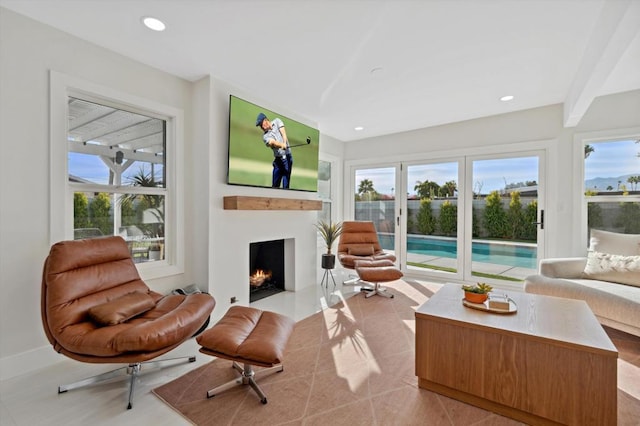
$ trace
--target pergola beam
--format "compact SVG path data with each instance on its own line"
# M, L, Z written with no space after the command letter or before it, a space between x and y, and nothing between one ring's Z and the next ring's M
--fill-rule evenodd
M123 148L111 148L107 146L95 144L85 144L81 142L77 142L69 141L69 151L74 152L92 155L108 157L110 158L115 157L116 151L122 151L124 155L124 159L151 163L154 164L164 164L164 159L163 155L159 154L150 153Z

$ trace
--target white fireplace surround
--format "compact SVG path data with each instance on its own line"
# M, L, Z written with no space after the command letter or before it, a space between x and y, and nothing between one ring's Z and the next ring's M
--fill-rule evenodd
M283 240L284 244L284 289L287 291L296 291L295 278L295 238L275 239L277 240ZM274 240L249 241L249 244L269 242ZM250 261L248 258L247 262L247 266L246 270L251 272L250 269Z
M215 295L217 304L214 315L218 312L225 312L231 304L232 299L241 305L249 305L248 271L250 267L250 243L282 239L285 240L285 291L296 292L310 286L318 285L317 275L319 267L318 244L317 231L314 225L317 221L317 211L270 211L226 210L221 208L212 211L211 234L217 236L210 239L209 265L209 292Z

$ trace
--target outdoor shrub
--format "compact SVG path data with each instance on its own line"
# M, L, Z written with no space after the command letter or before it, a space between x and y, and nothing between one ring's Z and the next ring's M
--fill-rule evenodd
M113 220L110 215L111 201L109 195L105 193L100 193L89 203L90 221L93 226L100 229L104 235L113 235Z
M142 211L139 216L134 208L131 199L121 199L124 200L120 204L122 226L136 225L139 221L137 217L140 216L142 219Z
M617 217L614 224L615 227L620 227L624 228L624 233L631 234L636 234L640 233L640 203L632 202L620 203L620 212Z
M522 234L519 238L526 240L536 241L537 237L537 224L536 226L537 218L537 201L533 199L526 207L524 211L524 222L522 230Z
M486 206L484 212L484 226L488 233L489 237L501 238L505 236L506 232L505 232L507 225L507 216L503 208L500 194L497 190L492 192L485 198Z
M480 235L480 222L478 218L477 208L472 208L472 236L475 237L479 237Z
M447 200L441 205L439 219L439 223L440 231L445 235L449 236L456 235L457 231L457 205L454 204Z
M79 192L74 192L74 229L87 228L89 223L88 214L88 207L89 203L86 194Z
M588 227L591 228L598 228L602 227L603 223L602 210L601 206L596 203L587 203Z
M420 203L420 208L417 215L417 222L418 231L422 234L429 235L434 233L436 226L436 219L433 214L430 199L423 199Z
M407 222L407 231L409 234L417 232L416 231L415 226L415 222L413 218L414 212L414 210L412 210L408 209Z
M523 232L524 220L520 198L520 194L517 190L511 193L511 199L509 204L509 208L507 212L507 237L514 239L519 238Z

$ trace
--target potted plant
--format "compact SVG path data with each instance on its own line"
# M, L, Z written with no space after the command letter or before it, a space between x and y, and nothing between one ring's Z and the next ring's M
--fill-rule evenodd
M465 294L465 300L466 300L472 303L484 303L488 297L488 293L492 291L493 287L485 283L478 283L474 285L463 285L462 288Z
M321 220L315 225L324 241L327 249L326 253L322 255L322 269L333 269L335 266L335 255L331 253L332 246L341 234L342 232L342 222L333 223L332 221L326 222Z

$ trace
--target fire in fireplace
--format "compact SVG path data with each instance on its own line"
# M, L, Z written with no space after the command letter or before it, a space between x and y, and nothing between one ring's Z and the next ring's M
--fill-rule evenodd
M257 269L254 273L250 275L249 280L250 286L255 288L262 286L266 282L268 283L271 279L272 275L272 271L265 271L261 269Z
M280 292L285 290L285 259L284 240L273 240L250 243L250 266L249 271L250 303Z

